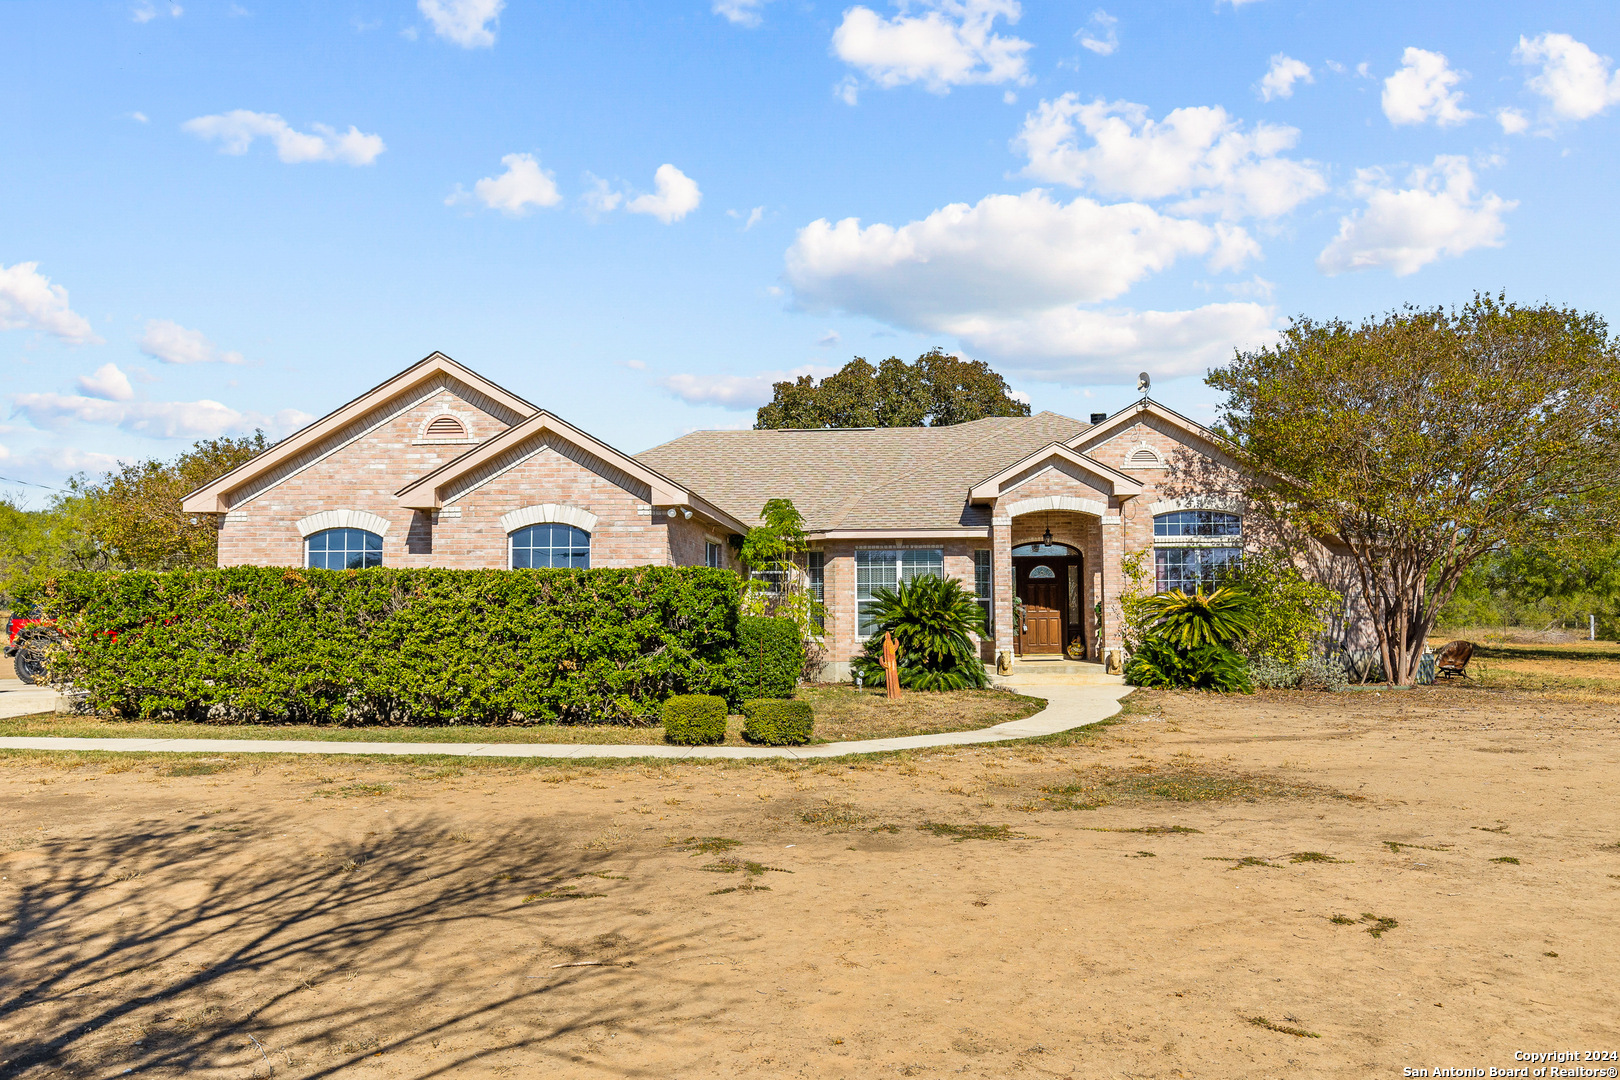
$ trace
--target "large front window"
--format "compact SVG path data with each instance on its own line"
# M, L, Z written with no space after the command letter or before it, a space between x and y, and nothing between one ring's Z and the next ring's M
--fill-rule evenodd
M522 528L510 534L512 568L588 568L590 564L590 535L581 529L563 523L543 523Z
M1241 558L1241 518L1236 514L1204 510L1185 510L1159 515L1154 519L1156 586L1158 592L1177 590L1189 592L1214 586L1229 567L1234 566Z
M993 627L993 597L992 554L990 550L981 549L974 552L974 575L975 597L983 614L987 634Z
M869 637L877 626L870 612L876 591L880 589L896 589L901 582L927 575L943 576L943 549L908 549L904 550L861 550L856 552L856 594L859 637Z
M334 569L358 569L382 566L382 536L359 528L337 528L320 531L309 536L306 541L306 567L311 568Z

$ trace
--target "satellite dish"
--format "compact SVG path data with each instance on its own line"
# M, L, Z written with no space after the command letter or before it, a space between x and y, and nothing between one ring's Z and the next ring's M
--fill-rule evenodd
M1141 372L1138 377L1137 390L1139 393L1146 394L1149 392L1151 384L1150 375L1146 372Z

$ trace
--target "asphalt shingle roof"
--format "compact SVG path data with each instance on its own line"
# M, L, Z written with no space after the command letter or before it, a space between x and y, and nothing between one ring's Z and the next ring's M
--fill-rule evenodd
M767 498L791 498L810 530L950 528L988 525L988 508L967 505L968 488L1047 445L1072 439L1090 425L1050 411L1027 417L993 417L954 426L861 429L697 431L634 456L745 522L755 522Z

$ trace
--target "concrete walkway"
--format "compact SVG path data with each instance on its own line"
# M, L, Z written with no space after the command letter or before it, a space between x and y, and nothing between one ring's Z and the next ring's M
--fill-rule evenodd
M441 755L470 757L720 759L813 759L951 745L984 744L1051 734L1095 723L1115 714L1130 687L1117 685L1018 685L1019 691L1049 701L1046 710L1026 718L976 730L797 747L674 746L651 744L429 743L417 742L333 742L314 740L158 739L21 737L0 738L0 750L74 750L128 752L259 753L295 753L361 755Z

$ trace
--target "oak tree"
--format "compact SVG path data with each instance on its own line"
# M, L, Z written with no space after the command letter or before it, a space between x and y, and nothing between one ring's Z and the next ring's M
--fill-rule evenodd
M938 426L958 424L990 416L1028 416L1030 406L1013 398L1005 380L982 361L965 360L934 348L910 364L891 356L876 367L858 356L836 373L818 381L808 375L774 384L772 401L758 410L755 429L865 427Z
M1339 320L1294 319L1274 346L1237 353L1232 363L1209 374L1208 383L1227 395L1217 427L1235 446L1247 471L1245 495L1253 507L1318 539L1352 562L1376 630L1385 670L1398 685L1412 682L1434 619L1469 568L1494 551L1610 534L1620 479L1620 352L1601 317L1551 305L1520 306L1501 296L1478 295L1459 310L1406 308L1355 325Z

